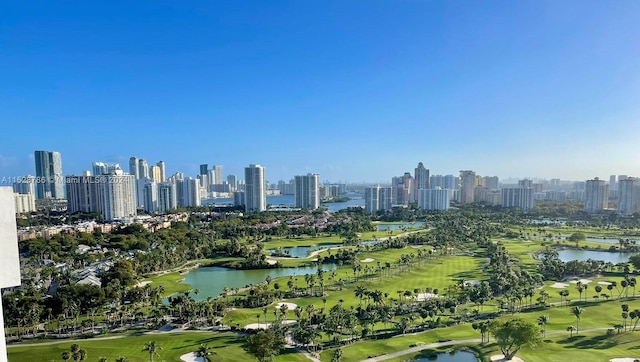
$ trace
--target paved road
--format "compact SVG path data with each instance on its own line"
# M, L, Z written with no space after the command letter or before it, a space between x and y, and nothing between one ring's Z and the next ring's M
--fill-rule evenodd
M362 362L376 362L383 361L399 357L404 355L417 353L423 350L447 346L463 344L480 343L482 339L468 339L466 340L454 340L443 342L439 342L412 347L404 350L371 358L362 360ZM608 330L611 327L605 327L603 328L596 328L581 330L581 332L587 332ZM568 333L564 331L549 331L546 336L552 335L563 334Z
M375 357L363 360L363 362L377 362L391 359L399 357L404 355L416 353L426 349L430 349L453 345L462 344L478 343L482 340L478 339L456 340L420 345L396 352Z

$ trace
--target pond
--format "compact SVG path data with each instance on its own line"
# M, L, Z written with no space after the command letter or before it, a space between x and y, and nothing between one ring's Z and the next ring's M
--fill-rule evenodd
M392 231L399 230L403 228L408 228L406 229L423 227L424 226L424 222L418 221L417 222L409 223L386 224L378 224L377 227L377 231Z
M314 274L318 271L316 266L309 267L242 270L220 267L204 267L192 270L186 276L182 283L186 284L190 284L193 289L199 289L200 293L196 295L192 293L191 296L197 301L202 301L210 297L214 298L219 296L223 291L225 286L230 289L237 288L242 288L252 284L257 284L265 281L268 275L274 279L279 277L296 276L303 276L307 274ZM335 270L338 266L334 264L322 264L325 271ZM281 284L281 288L286 288L286 282Z
M321 245L307 246L285 247L282 248L282 252L287 253L292 257L297 258L303 258L307 257L309 253L314 252L312 251L322 250L335 247L342 246L342 244L323 244ZM276 249L268 249L267 252L272 254L276 252Z
M565 262L573 260L585 261L589 259L596 260L600 260L606 262L610 262L614 264L625 263L629 261L629 257L635 253L601 251L589 250L566 249L558 251L559 259Z
M433 361L444 362L477 362L478 360L473 353L461 351L457 351L453 354L447 353L440 353L436 355L436 358L423 357L411 360L417 362L429 362Z
M608 244L612 244L619 245L619 239L615 238L604 238L590 237L586 237L585 241L586 240L588 242L592 242Z

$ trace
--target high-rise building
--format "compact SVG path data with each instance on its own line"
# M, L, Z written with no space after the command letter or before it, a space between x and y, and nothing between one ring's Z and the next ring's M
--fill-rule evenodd
M612 190L618 190L618 186L616 180L616 175L610 175L609 184L609 189Z
M212 169L208 171L208 175L207 175L209 190L212 191L214 185L218 184L218 182L216 179L216 177L215 170Z
M397 177L393 177L392 180L393 198L395 203L405 205L415 201L413 192L414 190L414 178L409 172L405 172L403 176Z
M136 180L140 178L139 167L139 161L137 157L130 157L129 164L129 173L134 176Z
M588 213L597 213L602 211L607 208L608 204L608 186L605 181L600 179L596 177L596 178L586 181L585 192L585 202L584 211Z
M438 189L420 189L418 192L418 208L422 210L430 210L445 211L449 209L450 201L450 192L449 190L437 188Z
M150 214L158 212L158 194L157 183L152 179L148 178L140 179L140 181L144 181L139 185L140 193L142 200L143 209Z
M199 167L199 174L202 175L207 175L208 173L208 164L201 164Z
M565 201L567 198L567 191L551 190L545 192L545 200L552 201Z
M245 207L245 192L243 191L237 191L235 192L234 193L234 206L240 206Z
M108 167L106 163L102 162L93 162L92 165L92 175L97 176L104 175L108 173Z
M35 194L31 193L27 194L14 193L14 197L15 209L17 214L34 212L36 211L35 200Z
M158 213L165 213L170 210L177 209L177 192L175 183L166 182L162 182L157 185L158 198L157 196L158 208Z
M501 190L502 194L501 196L502 202L502 207L517 207L524 211L528 211L532 209L534 205L534 191L532 187L512 187L508 188L504 188Z
M417 166L414 171L414 184L415 182L414 189L414 201L417 201L418 195L418 190L425 189L430 189L430 184L429 169L425 168L422 162L419 162Z
M166 166L164 161L160 161L156 164L159 168L160 175L161 181L159 182L165 182L167 178L166 177Z
M490 189L486 187L477 186L474 190L474 202L483 203L491 205L501 205L501 191L496 189Z
M518 185L519 187L528 188L533 188L533 181L528 179L518 180Z
M452 175L448 175L444 176L444 186L443 188L451 190L459 190L460 186L460 182L459 177Z
M382 210L390 210L392 207L392 195L394 190L390 187L382 187L378 185L373 186L365 188L365 211L368 213L375 213Z
M139 159L138 162L138 167L139 165L138 172L138 177L141 178L149 178L150 176L149 171L149 167L147 161L143 159Z
M460 190L460 203L465 204L474 203L474 191L476 184L476 175L474 171L468 170L460 171L460 184L461 182Z
M439 187L444 189L445 188L444 176L442 175L433 175L431 176L430 177L430 183L429 181L430 188L437 188Z
M379 193L380 191L379 198L379 209L382 210L390 210L392 209L394 200L393 199L393 191L391 187L381 187Z
M494 190L499 188L499 178L496 176L487 176L483 177L483 185L488 189Z
M640 211L640 179L631 177L626 177L628 178L618 180L618 212L622 215L628 216Z
M35 191L35 176L28 175L23 177L17 182L13 183L13 192L19 194L31 194L35 196L36 192Z
M164 181L162 177L161 169L158 165L154 165L150 167L149 172L150 178L159 183Z
M223 184L224 180L223 175L223 166L219 165L214 165L212 168L213 172L214 170L215 178L215 184Z
M177 179L176 184L178 195L178 206L191 207L196 207L201 205L200 191L199 187L199 183L197 179L189 178L178 180Z
M84 175L80 176L70 175L72 176L66 176L65 181L67 192L67 210L70 215L77 212L92 213L102 213L103 196L100 182L108 179L101 176Z
M365 211L368 213L374 213L380 210L379 201L380 189L380 185L375 185L377 186L369 187L365 188L364 199L365 197Z
M36 187L36 199L65 199L65 189L63 176L61 155L59 152L39 151L35 151Z
M127 174L121 171L115 173L98 177L102 180L97 182L102 190L102 214L104 219L110 221L136 216L135 183L135 176Z
M237 187L237 177L234 175L231 174L227 176L227 182L229 185L230 192L232 192L236 191Z
M257 164L252 164L245 168L245 210L248 212L258 212L266 210L265 174L265 168Z
M319 174L310 174L299 176L295 176L295 207L314 210L320 207L319 186Z

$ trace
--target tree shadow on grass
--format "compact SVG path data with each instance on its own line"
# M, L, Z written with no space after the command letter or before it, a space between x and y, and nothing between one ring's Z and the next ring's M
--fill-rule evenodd
M571 344L571 346L565 346L565 348L590 349L607 349L612 348L618 345L617 341L608 336L602 335L589 338L582 336L575 336L562 340L555 342L557 343L566 345Z
M478 271L467 271L465 272L460 272L452 275L453 279L459 280L460 279L465 280L463 281L477 280L479 276Z
M173 347L172 349L176 350L181 349L192 347L197 347L203 344L207 344L215 341L217 345L218 344L225 346L230 346L236 344L240 344L240 345L245 343L244 339L231 336L218 336L214 337L198 339L184 341L187 342L194 342L192 343L186 344Z
M581 335L573 335L572 337L564 338L566 339L556 341L557 344L570 344L585 338L585 336Z

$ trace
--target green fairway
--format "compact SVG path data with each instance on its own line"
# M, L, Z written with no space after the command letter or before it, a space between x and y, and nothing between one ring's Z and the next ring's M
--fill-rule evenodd
M162 349L154 360L179 361L181 355L196 351L199 346L204 343L209 345L216 354L213 361L230 361L250 360L254 358L242 349L244 338L234 333L214 333L187 332L183 333L171 333L137 336L129 335L121 338L106 340L93 340L89 339L76 342L82 348L87 350L88 360L97 361L99 357L107 357L110 362L121 356L127 357L130 362L142 362L150 360L148 353L142 351L146 342L155 341ZM22 347L18 345L12 346L8 349L9 360L13 362L60 361L62 352L70 350L71 341L60 344L37 346Z

